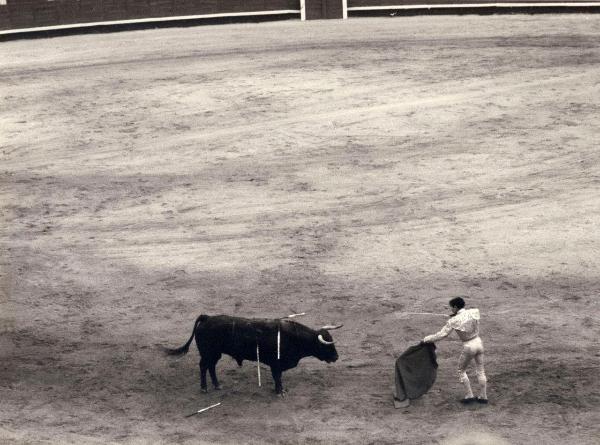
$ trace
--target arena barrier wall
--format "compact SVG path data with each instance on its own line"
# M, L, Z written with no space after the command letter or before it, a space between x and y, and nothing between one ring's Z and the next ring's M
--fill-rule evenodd
M255 19L298 18L302 20L337 18L370 14L391 14L421 10L452 11L466 10L493 11L511 9L587 10L600 8L600 1L557 1L513 0L509 2L460 0L0 0L0 40L14 35L44 32L50 33L83 28L112 29L118 26L138 26L179 23L193 23L197 21L227 19Z
M86 27L140 23L157 23L165 21L187 21L197 19L213 19L223 17L250 17L292 15L300 18L300 0L0 0L0 34L41 30L54 30L63 28Z
M470 0L360 0L347 0L347 10L350 14L361 11L376 11L434 9L496 9L500 10L507 9L522 9L535 10L535 8L546 9L554 11L566 8L577 10L585 8L596 8L600 7L600 1L588 1L582 0L566 1L558 1L514 0L503 2L491 0L476 1Z

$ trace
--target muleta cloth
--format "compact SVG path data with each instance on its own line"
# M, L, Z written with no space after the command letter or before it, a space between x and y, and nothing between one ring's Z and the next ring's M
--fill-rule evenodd
M417 345L409 347L397 360L395 366L395 388L394 397L395 401L406 401L406 406L408 406L408 401L416 399L425 394L432 386L436 379L438 366L435 352L436 346L432 343L421 343Z

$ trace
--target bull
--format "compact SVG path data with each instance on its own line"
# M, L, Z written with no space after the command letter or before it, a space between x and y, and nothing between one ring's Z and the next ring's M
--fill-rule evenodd
M294 321L283 319L249 319L224 315L210 316L202 314L196 319L192 334L186 344L176 349L165 349L168 355L182 355L188 352L190 344L195 338L200 357L199 367L202 391L207 392L206 374L208 370L214 389L221 389L216 373L216 365L224 353L230 356L241 366L244 360L257 361L257 354L260 362L269 366L275 383L275 392L283 395L282 373L297 366L302 358L311 356L328 363L336 362L338 356L333 340L328 330L338 329L343 325L327 326L314 330Z

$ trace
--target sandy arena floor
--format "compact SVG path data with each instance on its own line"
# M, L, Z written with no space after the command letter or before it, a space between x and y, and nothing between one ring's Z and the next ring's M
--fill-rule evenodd
M164 29L0 43L1 194L0 441L4 444L236 444L600 444L599 318L600 264L600 14L367 18L344 21L288 22ZM309 327L341 322L344 328L333 333L341 359L331 366L310 358L283 375L288 397L278 399L265 369L266 386L257 388L256 367L224 358L218 369L225 390L200 393L196 346L182 360L169 360L159 352L160 345L179 346L189 337L196 315L224 313L252 317L277 317L304 310ZM460 345L456 340L438 343L439 373L435 387L407 411L394 410L390 394L394 359L402 350L443 326L443 318L403 315L408 311L445 312L447 300L455 294L468 295L470 304L481 309L491 405L463 409L455 368ZM185 414L220 401L222 405L200 416L185 419Z

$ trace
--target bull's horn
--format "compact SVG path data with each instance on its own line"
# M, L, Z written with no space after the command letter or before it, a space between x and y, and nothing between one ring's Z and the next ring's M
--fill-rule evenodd
M331 345L335 343L332 340L331 342L324 340L323 336L320 334L319 333L318 338L319 342L326 345Z
M321 329L329 330L333 330L338 329L344 326L342 325L344 324L339 324L341 325L327 325L322 327Z

